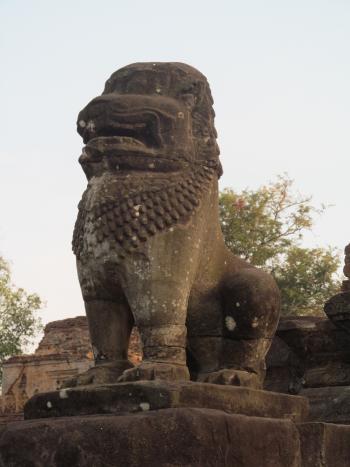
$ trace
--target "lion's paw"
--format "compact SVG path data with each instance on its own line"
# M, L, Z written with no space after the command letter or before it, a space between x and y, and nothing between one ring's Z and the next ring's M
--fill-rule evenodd
M127 369L132 368L133 365L128 361L120 361L106 364L102 364L95 366L71 379L64 382L61 386L61 388L68 388L72 387L89 385L94 384L107 384L116 383L118 379L123 373Z
M243 370L229 369L221 369L221 370L209 373L199 374L198 381L214 384L225 385L248 387L255 389L261 389L261 382L259 377L257 374Z
M134 381L147 380L182 381L186 381L190 379L189 372L187 366L156 362L143 362L136 367L126 370L118 380L118 382L127 382Z

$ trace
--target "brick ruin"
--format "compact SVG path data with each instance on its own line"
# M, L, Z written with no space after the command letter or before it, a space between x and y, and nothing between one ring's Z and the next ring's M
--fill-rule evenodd
M69 379L93 366L93 356L91 348L87 321L85 316L78 317L50 322L45 327L43 337L34 353L29 355L21 355L10 357L3 365L2 395L0 399L0 419L16 418L16 414L21 414L25 402L36 393L51 391L58 389L64 381ZM129 357L133 364L139 362L141 358L137 333L135 330L131 337Z

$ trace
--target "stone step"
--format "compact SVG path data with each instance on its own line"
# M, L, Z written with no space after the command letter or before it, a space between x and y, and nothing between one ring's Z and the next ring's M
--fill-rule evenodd
M252 389L245 387L228 386L204 383L184 382L140 381L141 382L124 383L96 386L85 386L40 394L33 396L26 404L24 410L25 419L95 414L114 414L130 412L151 411L161 409L186 407L216 409L230 413L261 417L278 418L287 418L297 422L306 421L308 414L308 400L303 397Z
M350 426L324 423L305 423L297 425L300 435L300 440L302 467L346 467L350 465Z
M0 466L22 467L26 466L39 467L90 467L94 466L127 467L285 467L300 467L299 433L295 425L291 420L252 417L230 414L213 409L172 408L133 414L81 416L31 420L8 425L5 431L0 430Z
M71 467L111 466L135 467L139 466L152 467L220 467L345 467L349 465L350 453L350 426L312 422L295 424L292 420L230 414L221 410L190 408L169 408L161 410L113 415L96 415L38 419L11 423L0 427L0 465L16 467L30 466Z
M0 414L0 425L6 424L11 422L23 420L23 413L8 413L6 414Z

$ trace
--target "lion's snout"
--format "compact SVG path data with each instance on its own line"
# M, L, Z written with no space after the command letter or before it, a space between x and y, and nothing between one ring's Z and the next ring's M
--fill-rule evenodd
M167 143L167 135L175 131L177 127L184 127L183 123L185 111L175 100L161 96L124 95L112 94L98 97L91 101L80 113L78 117L77 126L78 133L83 137L84 143L87 143L94 138L99 137L123 137L132 138L148 147L160 147Z

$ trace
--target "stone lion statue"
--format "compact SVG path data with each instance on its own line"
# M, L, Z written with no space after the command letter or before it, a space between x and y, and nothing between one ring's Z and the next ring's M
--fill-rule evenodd
M82 197L73 237L73 248L77 261L78 274L86 309L96 367L70 381L70 385L80 384L159 379L168 380L191 380L260 387L264 377L265 358L279 319L279 292L272 277L230 253L225 245L219 222L218 199L218 179L222 173L214 123L213 101L207 80L198 70L181 63L136 63L116 71L107 82L101 96L94 98L78 115L78 131L86 145L79 160L88 180L88 186ZM129 337L134 324L139 328L143 350L143 361L134 368L127 358Z

